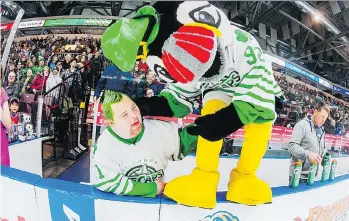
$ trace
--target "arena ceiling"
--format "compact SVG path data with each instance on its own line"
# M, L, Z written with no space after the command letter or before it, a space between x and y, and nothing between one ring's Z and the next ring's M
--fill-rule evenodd
M220 8L226 13L231 21L235 24L255 35L264 50L278 55L299 64L316 73L325 77L334 82L349 81L349 1L301 1L297 2L291 1L237 1L233 2L223 1L216 2L212 1L211 3ZM14 1L26 11L24 15L23 19L29 18L53 16L76 15L86 14L86 10L90 12L91 16L116 16L129 17L133 16L136 10L145 5L153 4L156 2L144 1L123 1L109 2L89 1L85 2L79 1L65 1L47 2L37 1L33 2L23 1Z

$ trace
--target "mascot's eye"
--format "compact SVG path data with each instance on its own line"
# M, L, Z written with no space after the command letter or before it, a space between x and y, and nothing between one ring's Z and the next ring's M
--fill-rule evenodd
M155 64L154 67L154 71L159 77L161 81L164 81L164 83L175 83L178 82L174 80L171 76L166 69L161 66L157 64Z
M215 20L209 13L204 11L199 11L201 12L196 12L195 11L194 16L198 23L199 22L207 24L213 25L215 24Z
M220 26L221 20L221 16L217 10L212 8L212 6L210 5L206 5L195 9L190 12L189 15L193 20L195 22L199 23L203 23L217 28Z
M167 70L160 66L156 64L154 65L156 74L159 75L169 76L169 72L168 74Z

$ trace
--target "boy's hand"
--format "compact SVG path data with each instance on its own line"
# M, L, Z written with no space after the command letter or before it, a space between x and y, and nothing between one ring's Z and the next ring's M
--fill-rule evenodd
M167 184L163 182L162 179L158 179L160 180L156 180L155 182L157 186L157 195L161 195L163 192L166 185Z

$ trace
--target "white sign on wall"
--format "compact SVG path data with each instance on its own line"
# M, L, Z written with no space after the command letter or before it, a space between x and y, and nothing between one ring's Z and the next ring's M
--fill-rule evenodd
M19 29L27 28L36 27L42 27L44 25L45 21L46 20L36 20L32 21L20 22L19 27Z
M97 199L95 202L95 220L98 221L114 220L115 221L159 221L160 199L158 204L146 203L139 202L141 203L133 202L121 202Z
M1 191L0 189L1 197L1 212L0 216L2 221L22 221L39 220L39 213L38 208L36 204L36 199L34 187L35 186L5 177L1 176L0 180L1 186Z
M36 174L42 177L42 138L38 138L36 139L24 142L14 144L9 146L10 164L11 167L17 169L31 173Z

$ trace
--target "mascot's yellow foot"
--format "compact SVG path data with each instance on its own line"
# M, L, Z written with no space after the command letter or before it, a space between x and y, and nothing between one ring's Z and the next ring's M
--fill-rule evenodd
M227 200L233 202L241 204L253 206L272 202L272 193L271 189L267 183L257 178L256 175L245 175L240 173L234 168L230 176L230 181L228 185L228 191L226 197Z
M219 172L208 172L204 171L199 168L195 168L192 173L192 174L176 178L166 184L164 194L166 197L170 198L178 203L183 205L197 207L206 208L210 209L216 207L216 194L219 178Z

